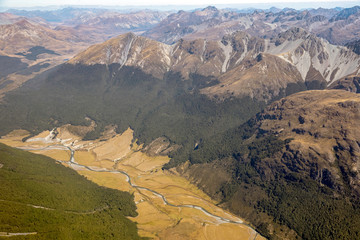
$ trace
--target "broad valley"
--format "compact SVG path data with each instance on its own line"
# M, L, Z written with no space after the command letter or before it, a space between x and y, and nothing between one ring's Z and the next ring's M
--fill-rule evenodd
M254 8L231 4L208 6L170 5L109 6L106 2L88 6L53 6L46 9L32 4L29 8L8 2L0 8L0 216L0 238L23 239L195 239L205 240L322 239L360 239L360 7L347 1L328 8L297 3L302 8L280 8L259 4Z

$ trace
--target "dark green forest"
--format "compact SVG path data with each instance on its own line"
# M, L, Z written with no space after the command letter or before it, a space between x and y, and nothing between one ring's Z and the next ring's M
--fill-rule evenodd
M22 236L15 236L11 239L139 239L136 224L127 219L126 216L137 216L133 195L128 193L99 186L80 175L73 170L62 165L50 158L16 149L0 144L0 218L0 232L19 233L38 232L34 235Z
M222 101L211 99L199 93L199 88L216 83L216 79L208 78L193 74L189 80L184 80L177 74L170 73L163 79L157 79L131 67L124 67L120 70L118 64L89 66L64 64L28 82L21 88L8 94L5 100L5 104L0 104L0 136L14 129L22 128L34 133L69 123L76 125L83 124L88 124L84 117L94 119L98 127L84 138L93 139L98 138L106 125L117 124L119 134L130 126L134 131L139 142L147 144L161 136L169 138L172 143L183 146L178 153L174 154L169 166L175 166L185 161L189 153L194 147L195 143L204 138L220 134L233 127L238 126L266 106L250 98L235 98Z
M287 146L292 139L281 140L270 133L262 133L258 131L255 123L258 118L254 117L239 127L229 130L224 135L204 140L197 150L193 151L190 156L190 160L194 165L215 162L225 162L219 165L231 175L231 181L223 183L216 191L215 196L221 200L220 205L244 217L253 224L262 235L270 239L279 239L283 232L292 229L296 232L296 239L319 239L360 239L360 201L345 192L341 193L325 185L321 185L307 174L287 167L285 158L287 151ZM203 186L203 191L207 192L214 186ZM192 176L199 180L205 176ZM292 159L294 164L302 159ZM212 173L205 171L204 175ZM216 183L211 183L216 187Z
M232 180L221 184L214 197L220 198L220 204L250 221L262 235L271 238L282 236L281 231L294 230L298 239L360 239L360 204L354 199L338 193L326 186L321 186L310 177L287 169L283 164L283 156L291 139L281 140L272 134L257 132L256 117L250 118L262 110L267 104L248 98L211 99L199 93L200 88L218 83L216 79L203 77L195 74L186 80L173 73L169 73L162 79L157 79L133 67L121 67L117 64L88 66L63 64L29 81L22 87L8 94L0 106L0 135L4 135L14 129L24 128L34 134L63 124L84 125L89 124L84 117L89 117L97 123L96 129L85 136L86 140L98 138L107 125L116 124L118 133L122 132L130 126L139 142L146 145L158 137L165 136L174 144L182 145L179 150L170 154L171 161L163 167L167 169L178 166L188 160L192 166L201 166L221 161L223 170L230 174ZM75 190L93 197L86 197L86 202L76 206L76 201L64 205L63 201L53 202L42 197L32 198L31 204L45 205L54 208L59 207L60 211L49 211L25 207L19 203L10 211L39 211L49 215L40 222L36 231L41 232L45 221L50 221L51 231L64 234L92 231L92 229L80 230L79 223L88 221L97 228L104 227L98 222L105 221L116 222L119 218L110 216L135 214L134 209L124 214L125 208L109 207L90 216L75 214L71 215L63 211L86 211L106 205L112 206L115 193L104 193L109 189L101 190L104 194L99 198L92 191L84 193L86 188ZM16 201L27 199L29 186L20 184L24 196L18 197L8 189L12 195L7 198ZM15 223L24 221L24 231L31 231L33 219L24 218L9 226L9 229L16 229ZM292 86L284 91L278 98L302 89ZM120 226L128 226L136 232L136 226L129 222L122 222ZM108 229L104 231L97 229L97 234L117 234ZM65 230L60 231L57 224L53 224L53 219L63 224ZM16 216L17 212L8 212L7 218ZM206 193L208 188L214 188L214 186L202 186ZM207 176L192 176L199 179ZM0 202L3 205L16 203ZM108 238L99 235L97 239ZM35 184L29 184L37 190ZM60 214L53 218L54 213ZM65 235L59 238L67 239Z

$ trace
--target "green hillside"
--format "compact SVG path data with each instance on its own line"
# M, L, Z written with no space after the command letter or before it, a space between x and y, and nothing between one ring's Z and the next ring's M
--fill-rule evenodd
M74 171L56 162L50 158L16 149L0 144L0 232L11 233L25 233L34 232L38 234L23 236L15 236L11 239L139 239L136 225L124 216L137 216L136 209L132 194L102 187L88 180Z
M359 155L359 113L360 99L359 95L345 91L310 91L294 94L272 104L244 124L214 138L206 139L191 154L189 158L192 164L187 171L203 190L221 202L221 206L227 208L250 221L261 234L272 239L360 239L360 207L357 170L353 167ZM329 145L329 139L334 140ZM331 154L321 154L326 151Z
M0 105L0 136L12 130L21 128L34 132L38 132L68 123L76 125L87 124L85 117L89 117L95 121L97 125L96 130L87 135L87 139L93 139L98 138L106 125L117 124L119 133L124 131L130 126L134 131L137 139L142 143L148 144L155 139L162 136L168 137L172 142L183 146L182 150L174 156L170 165L173 166L187 158L187 154L194 148L194 144L203 138L213 136L221 133L244 122L257 112L261 110L265 104L249 98L235 98L222 101L213 100L199 93L199 88L213 84L217 80L193 74L189 80L182 79L178 74L169 74L163 79L157 79L133 67L123 67L119 69L120 65L116 64L108 65L95 65L89 66L64 64L37 78L29 81L26 85L8 94L5 99L5 103Z

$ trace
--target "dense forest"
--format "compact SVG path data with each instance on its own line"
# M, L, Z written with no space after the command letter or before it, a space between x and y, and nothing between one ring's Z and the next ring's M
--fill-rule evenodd
M273 133L257 131L255 121L259 118L255 117L235 129L231 129L221 136L205 139L199 147L190 154L190 160L198 174L191 174L192 179L200 185L203 190L219 200L221 206L229 209L250 221L260 233L270 239L280 239L289 233L290 229L295 231L291 236L298 239L360 239L360 201L356 198L352 198L348 191L340 193L330 187L316 181L307 174L296 169L298 162L304 160L295 158L286 159L289 154L287 148L292 139L281 140ZM231 176L231 180L223 182L221 176L212 178L215 182L208 184L203 180L207 174L213 174L215 169L219 172L225 171ZM204 164L214 166L208 169L203 167Z
M14 129L24 128L34 134L44 130L70 123L76 125L88 124L87 116L98 124L94 131L87 134L84 139L97 139L107 125L116 124L119 133L130 127L134 130L135 138L146 145L160 136L166 136L171 143L181 145L180 149L170 154L171 160L164 168L169 169L180 165L189 160L192 166L201 168L219 162L222 169L231 176L231 181L203 185L203 190L219 200L221 205L244 217L256 227L259 232L268 237L281 236L281 231L295 230L294 237L305 239L358 239L360 228L359 203L342 195L334 195L332 189L326 186L321 186L312 179L295 172L285 171L282 164L283 155L291 139L282 140L271 134L256 131L255 118L249 119L263 109L267 104L248 98L211 99L199 93L200 87L209 86L217 82L215 78L207 78L194 74L187 81L176 74L170 73L162 79L157 79L137 69L130 67L121 67L117 64L88 66L63 64L29 81L22 87L8 94L0 106L0 136ZM106 209L91 216L94 221L109 217ZM197 183L214 173L213 168L202 175L193 175ZM90 206L82 203L81 207L88 206L84 211L95 208L102 205L94 200L96 204L89 202ZM280 93L279 98L294 92L294 85ZM270 178L268 171L270 165L274 170ZM27 211L45 211L40 209L28 209ZM5 201L0 204L11 204Z
M201 139L220 134L233 127L240 125L266 105L250 98L234 98L223 101L217 101L199 93L199 88L216 83L216 79L195 75L190 76L190 80L185 80L177 74L170 73L162 79L157 79L137 69L123 66L120 70L118 64L89 66L64 64L43 74L27 83L22 87L8 94L5 99L5 104L0 104L0 136L14 129L22 128L35 133L61 125L69 123L76 125L89 123L84 118L88 117L96 122L98 128L88 134L84 139L94 139L99 137L105 126L111 124L116 124L119 133L131 127L140 143L148 144L155 139L161 136L167 137L172 143L182 145L181 151L174 158L170 164L174 166L184 161L183 156L187 155Z
M80 175L73 170L62 165L50 158L16 149L0 144L0 228L0 232L11 233L37 233L33 235L21 236L13 236L12 239L139 239L136 224L127 219L126 216L137 216L133 195L128 193L99 186Z

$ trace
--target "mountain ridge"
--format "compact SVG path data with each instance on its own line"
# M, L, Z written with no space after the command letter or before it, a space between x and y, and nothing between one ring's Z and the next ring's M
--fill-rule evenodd
M278 94L291 83L297 83L303 86L303 90L308 86L326 86L348 75L356 74L360 68L360 57L345 47L332 45L300 28L292 28L271 39L263 39L255 37L243 32L238 32L224 36L221 41L209 41L204 39L190 40L182 39L171 46L163 43L130 33L116 37L101 44L92 46L69 61L70 64L83 64L87 65L116 63L122 66L130 66L138 68L147 73L161 80L168 72L180 73L185 80L192 74L197 74L207 77L214 77L219 80L219 84L201 92L210 96L219 95L228 97L233 95L244 96L249 96L248 92L239 87L234 88L236 82L242 77L241 70L252 68L255 61L264 63L263 69L268 67L261 56L270 56L275 60L268 63L272 65L269 69L274 67L274 63L283 70L276 73L265 72L261 69L253 70L249 77L242 79L247 84L258 90L260 85L252 81L257 74L275 79L277 75L281 76L272 91ZM249 95L260 100L264 100L261 92ZM270 97L266 97L267 101L279 96L275 94ZM268 84L264 78L260 84ZM293 77L285 77L286 74ZM260 59L260 61L253 60Z
M186 176L211 196L221 201L222 205L241 215L257 226L258 230L267 237L278 239L310 239L345 238L349 239L358 237L357 224L360 220L354 209L358 209L360 196L359 187L359 159L360 154L358 124L360 104L360 95L341 90L312 90L294 94L272 103L242 126L230 130L224 135L205 140L189 155L190 163L179 166L174 170Z
M217 40L221 39L223 35L238 31L244 31L254 36L270 38L281 32L285 31L293 27L301 27L318 36L326 39L333 44L344 44L357 38L359 27L358 29L357 7L339 10L339 9L298 10L285 8L279 11L252 11L248 13L237 12L231 9L227 10L212 9L212 18L201 17L207 15L209 11L205 8L189 12L180 11L170 15L156 26L143 34L145 36L170 44L174 43L181 38L185 38L189 40L198 38L202 36L209 40Z

